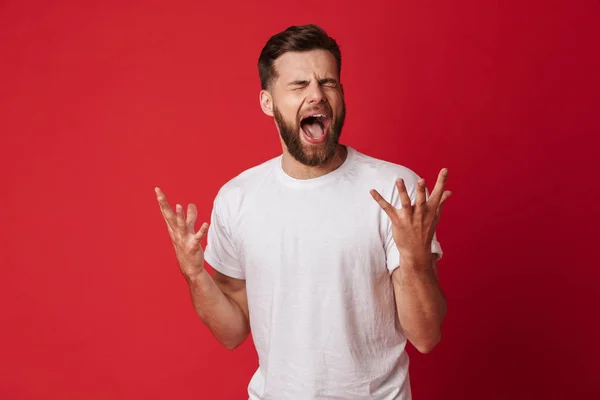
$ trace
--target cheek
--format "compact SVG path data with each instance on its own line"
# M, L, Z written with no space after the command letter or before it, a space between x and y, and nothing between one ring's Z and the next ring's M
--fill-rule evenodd
M280 112L285 119L289 121L297 121L298 114L300 109L301 102L292 100L288 100L278 104Z
M337 112L338 113L342 110L343 106L343 99L341 95L342 94L335 92L337 93L331 93L331 94L327 96L328 100L329 103L333 110Z

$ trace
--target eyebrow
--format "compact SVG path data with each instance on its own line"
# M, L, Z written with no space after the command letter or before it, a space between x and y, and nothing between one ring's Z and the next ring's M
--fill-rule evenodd
M306 80L296 80L289 83L288 82L288 86L293 86L304 85L308 84L308 81ZM337 80L333 78L322 78L324 79L320 79L317 81L321 84L333 83L337 83Z

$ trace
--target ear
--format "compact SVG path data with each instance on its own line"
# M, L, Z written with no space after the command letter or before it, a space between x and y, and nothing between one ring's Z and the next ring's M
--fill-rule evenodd
M267 115L272 117L274 116L273 111L273 101L272 96L269 92L265 90L261 90L259 95L261 108L263 112Z
M344 88L343 84L340 83L340 88L342 96L344 95Z

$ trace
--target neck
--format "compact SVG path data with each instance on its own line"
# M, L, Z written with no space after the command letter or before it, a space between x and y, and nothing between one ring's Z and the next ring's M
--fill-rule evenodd
M311 179L320 177L333 171L340 167L347 157L347 150L344 145L338 144L336 148L335 154L330 161L323 165L313 167L302 164L292 157L284 146L284 149L282 159L282 167L285 173L296 179Z

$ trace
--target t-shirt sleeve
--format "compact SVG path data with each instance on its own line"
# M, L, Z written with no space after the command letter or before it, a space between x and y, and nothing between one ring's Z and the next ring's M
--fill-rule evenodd
M399 266L400 255L392 235L392 225L388 216L383 211L383 216L385 217L386 239L386 260L387 268L390 274ZM435 233L434 234L431 245L431 251L437 258L437 260L441 259L443 255L443 251ZM415 181L408 183L405 178L405 182L411 200L411 204L415 205L416 197L416 182L420 177L416 177ZM396 208L401 208L400 200L396 184L394 187L391 198L392 199L385 199ZM426 198L429 199L429 192L426 188Z
M207 244L204 253L204 259L212 268L228 276L239 279L245 279L245 273L240 262L236 246L231 233L232 226L230 222L232 218L226 210L222 203L223 199L219 194L213 204L213 209L211 215L211 220L207 236Z

